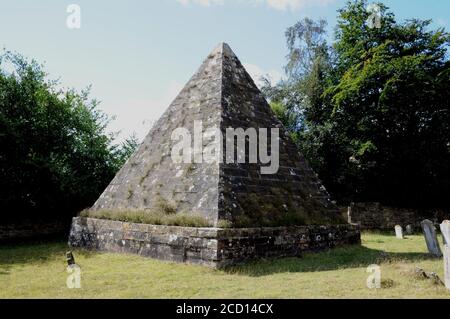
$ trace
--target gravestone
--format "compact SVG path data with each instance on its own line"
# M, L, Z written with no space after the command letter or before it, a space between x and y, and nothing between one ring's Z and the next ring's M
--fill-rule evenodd
M403 234L403 230L401 226L400 225L396 225L395 228L395 232L397 240L398 239L404 239Z
M421 224L425 238L427 247L429 251L429 253L436 257L441 257L442 253L440 249L439 243L437 239L436 230L434 224L429 220L425 220L421 222Z
M407 225L406 228L406 234L408 235L412 235L413 233L413 227L411 225Z
M443 238L443 244L446 245L450 245L450 221L448 220L444 220L440 226L440 228Z
M450 289L450 222L449 220L445 220L440 226L440 227L444 242L443 253L444 251L444 267L445 285L447 289Z

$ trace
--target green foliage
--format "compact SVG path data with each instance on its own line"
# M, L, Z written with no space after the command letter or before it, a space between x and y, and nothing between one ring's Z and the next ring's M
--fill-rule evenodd
M226 220L219 220L217 224L217 228L233 228L233 224L230 221Z
M0 56L0 161L0 209L3 213L2 220L11 219L56 217L60 219L69 218L82 208L92 205L113 177L134 146L129 144L122 148L112 146L113 138L104 132L109 119L97 109L98 102L89 98L89 89L79 93L73 90L58 90L58 83L47 79L47 75L36 61L29 61L17 54L3 52Z
M140 144L138 139L134 133L133 135L123 141L120 146L116 146L116 145L112 147L112 153L114 157L115 161L115 165L119 170L131 156L137 149L139 145Z
M298 139L297 129L300 115L296 112L288 109L284 103L274 101L270 103L271 108L275 114L288 130L290 132L291 138L295 141L299 140Z
M327 43L325 39L327 22L324 20L314 21L308 18L305 18L297 23L293 26L287 29L286 34L287 44L289 52L288 58L288 62L285 68L287 74L292 78L302 77L303 75L312 73L322 58L328 54L328 50Z
M447 197L450 190L450 124L449 96L450 82L449 61L447 52L450 36L444 29L430 30L430 22L414 19L399 23L387 7L380 3L381 13L381 28L369 28L366 23L370 13L366 10L368 2L364 0L350 1L339 13L333 46L327 47L321 40L312 45L310 39L321 39L323 35L323 22L312 23L306 20L289 29L287 38L289 51L287 70L301 70L301 72L289 73L289 80L274 87L268 86L263 90L280 112L275 111L296 138L298 145L334 197L343 201L358 200L380 201L388 204L408 206L448 207ZM298 50L304 52L307 47L309 54L297 55ZM291 118L297 118L297 125L293 128Z

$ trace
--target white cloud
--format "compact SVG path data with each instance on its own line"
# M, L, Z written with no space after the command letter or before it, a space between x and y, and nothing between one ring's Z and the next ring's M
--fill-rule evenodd
M203 6L219 5L223 5L225 0L175 0L185 6L191 3L197 4Z
M256 85L260 88L262 87L263 83L261 80L262 77L268 77L272 84L276 84L278 82L282 79L282 74L278 71L273 69L269 70L264 70L258 66L253 64L247 63L243 63L243 65L252 78L255 82Z
M233 1L243 3L248 3L254 5L258 5L265 4L269 7L281 11L290 10L294 11L305 7L316 6L325 6L331 4L335 2L335 0L175 0L183 5L187 5L192 3L197 4L202 6L223 5L227 2Z
M325 6L334 3L335 0L252 0L258 3L265 3L270 7L275 9L278 10L284 11L289 9L294 11L305 7L315 6L319 5L320 6Z

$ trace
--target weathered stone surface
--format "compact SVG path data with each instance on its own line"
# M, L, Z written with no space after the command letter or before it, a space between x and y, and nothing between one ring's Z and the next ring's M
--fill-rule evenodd
M445 284L446 288L450 290L450 222L449 220L445 220L440 226L440 227L444 242L443 250L444 262L444 268Z
M131 253L167 261L191 263L214 267L223 267L229 265L233 265L260 258L285 257L300 256L303 252L324 250L340 246L360 244L360 231L358 225L312 226L242 229L218 229L190 228L170 226L152 226L78 217L73 219L69 240L69 246L74 247L121 253ZM128 233L129 228L136 230Z
M411 225L413 230L417 230L421 229L421 221L425 219L429 219L436 223L436 224L445 219L450 219L450 213L445 211L437 210L424 210L400 208L384 206L379 203L364 202L366 203L354 203L349 207L342 208L342 214L347 216L349 223L356 223L360 224L362 230L387 230L391 231L396 225Z
M444 254L444 268L445 282L445 287L450 290L450 247L449 245L445 245L443 248Z
M449 220L445 220L440 224L440 228L443 238L443 244L446 245L450 245L450 222Z
M417 277L424 278L431 280L432 283L436 285L441 285L443 286L444 284L438 275L434 272L427 272L422 269L418 267L415 268L415 273Z
M439 243L437 239L436 230L434 224L429 220L423 220L421 224L429 253L436 257L441 257L442 253L440 249Z
M408 235L412 235L414 231L413 228L413 226L411 225L407 225L405 231L406 229L406 234Z
M404 239L403 234L403 230L401 226L400 225L396 225L395 228L395 232L397 240L398 239Z
M287 212L312 218L335 220L339 213L338 208L330 201L329 196L317 177L298 150L279 120L275 116L266 100L229 46L222 43L209 55L200 68L150 131L144 142L119 172L92 208L93 210L150 209L162 198L176 207L177 212L194 213L201 214L216 225L218 220L227 220L232 222L245 218L256 224L260 219L270 220ZM172 147L179 141L172 141L171 136L174 130L182 127L187 129L193 138L195 134L194 121L203 121L203 133L209 128L217 127L225 138L227 128L256 129L265 128L269 131L273 128L280 129L280 169L275 175L261 175L261 169L267 164L227 164L225 151L221 161L210 163L177 164L171 160ZM203 140L204 145L214 146L214 142ZM235 147L235 159L238 154Z

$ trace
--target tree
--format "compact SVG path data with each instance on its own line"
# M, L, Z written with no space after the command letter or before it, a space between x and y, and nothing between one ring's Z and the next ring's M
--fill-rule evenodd
M34 61L30 61L17 54L6 52L0 55L0 146L0 209L3 221L10 219L16 220L24 218L49 218L68 219L78 211L93 204L96 199L114 176L120 164L133 148L131 143L119 152L114 152L113 136L104 133L109 118L97 109L98 102L89 99L89 89L78 93L73 90L57 90L57 82L50 81L40 65Z
M450 38L444 29L429 30L430 21L410 20L403 23L396 23L394 14L381 4L382 28L369 28L365 23L369 14L365 9L367 5L366 1L350 2L341 12L336 33L337 41L335 47L339 63L337 67L341 73L339 82L327 89L325 95L331 99L334 107L331 117L340 135L345 136L348 146L348 159L344 173L352 183L357 193L357 198L365 200L380 199L391 204L421 206L448 205L445 199L449 189L449 114L448 93L449 86L447 48Z
M115 146L113 150L113 152L115 160L115 164L116 170L119 170L131 156L136 150L140 144L140 143L135 133L128 138L125 139L119 146Z
M344 202L352 200L379 201L388 204L407 206L448 207L446 199L450 190L449 95L449 62L447 52L450 36L444 29L430 30L431 21L411 20L401 23L397 22L393 13L383 4L379 3L381 22L380 28L371 28L367 23L371 13L367 9L367 0L349 1L339 12L334 45L322 54L312 55L314 62L319 55L323 60L314 67L306 68L288 84L284 83L265 92L284 92L283 96L303 96L294 102L303 123L295 128L299 146L333 195ZM288 109L295 109L280 95L273 94L269 97L274 102L285 104ZM310 55L305 55L306 65L312 65ZM292 52L290 36L288 37L288 47ZM299 38L304 38L304 33L296 32ZM292 63L288 57L288 68Z

